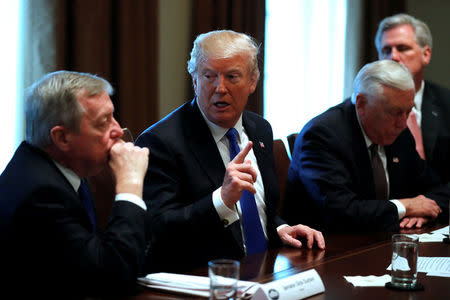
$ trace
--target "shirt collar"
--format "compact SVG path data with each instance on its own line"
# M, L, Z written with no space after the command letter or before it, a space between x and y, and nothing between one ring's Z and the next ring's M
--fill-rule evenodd
M198 106L203 118L207 124L216 143L222 139L225 135L229 128L224 128L217 125L210 121L206 116L202 110L202 109L198 103L198 99L196 97L197 106ZM242 113L234 127L237 130L238 134L238 142L240 142L240 138L243 130L242 119Z
M422 80L421 86L419 90L415 93L414 101L415 103L415 107L413 107L413 111L416 113L418 110L420 113L421 109L423 96L424 90L424 81Z
M77 191L78 191L81 181L80 177L73 171L70 169L63 166L59 163L54 160L53 161L56 166L62 173L69 182L76 192Z

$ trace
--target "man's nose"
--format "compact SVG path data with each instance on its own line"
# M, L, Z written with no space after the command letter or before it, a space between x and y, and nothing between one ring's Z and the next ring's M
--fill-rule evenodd
M220 75L221 76L218 76L215 83L216 85L215 89L216 93L226 93L227 89L226 88L225 81L225 77Z
M398 50L394 47L393 47L391 51L391 60L398 62L400 62L400 54Z
M113 121L111 133L111 138L121 138L123 136L124 132L120 125L119 124L114 118Z

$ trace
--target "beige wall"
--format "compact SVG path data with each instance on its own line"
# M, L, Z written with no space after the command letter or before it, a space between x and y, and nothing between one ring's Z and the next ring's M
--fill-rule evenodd
M191 88L190 76L186 69L186 63L188 59L191 46L190 36L191 22L191 0L159 0L159 60L158 72L159 84L159 117L162 118L170 112L185 102Z
M432 59L426 70L425 78L447 87L450 88L450 1L446 0L407 0L407 10L409 14L422 20L429 26L433 36L433 42Z

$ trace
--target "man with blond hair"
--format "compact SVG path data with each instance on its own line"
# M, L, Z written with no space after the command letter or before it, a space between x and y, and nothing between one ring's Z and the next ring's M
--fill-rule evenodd
M186 103L141 134L135 144L142 146L149 146L152 150L144 187L144 198L152 209L151 218L152 242L149 251L152 270L167 271L183 271L206 265L207 261L216 258L235 258L263 252L269 247L283 243L297 247L303 246L297 237L305 237L307 245L310 249L315 241L320 249L326 246L321 233L303 225L289 226L277 216L275 210L279 195L273 156L273 136L270 124L259 115L244 110L249 96L255 90L259 75L257 59L258 45L247 35L228 30L214 31L199 35L195 40L188 66L196 96L194 100Z

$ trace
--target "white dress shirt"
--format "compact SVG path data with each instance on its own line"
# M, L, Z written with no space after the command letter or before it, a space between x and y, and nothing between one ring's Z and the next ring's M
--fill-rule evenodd
M256 158L252 148L245 159L251 161L251 164L257 174L256 182L253 184L256 190L255 199L260 219L264 233L267 239L266 225L267 223L266 206L264 200L264 187ZM221 186L218 189L214 191L212 196L213 200L213 204L219 216L223 221L225 228L240 219L241 213L240 201L237 202L235 208L231 209L226 206L222 200L221 195ZM200 111L204 119L208 126L215 141L223 161L225 168L230 161L230 156L229 143L228 139L225 135L229 128L223 128L216 125L208 120L199 106ZM237 140L239 148L242 149L248 144L249 140L247 135L242 125L242 114L237 123L234 127L238 133Z
M422 81L421 86L421 88L415 94L415 96L414 101L415 105L412 109L413 112L415 113L417 121L419 128L421 128L421 108L423 99L424 87L424 81Z

